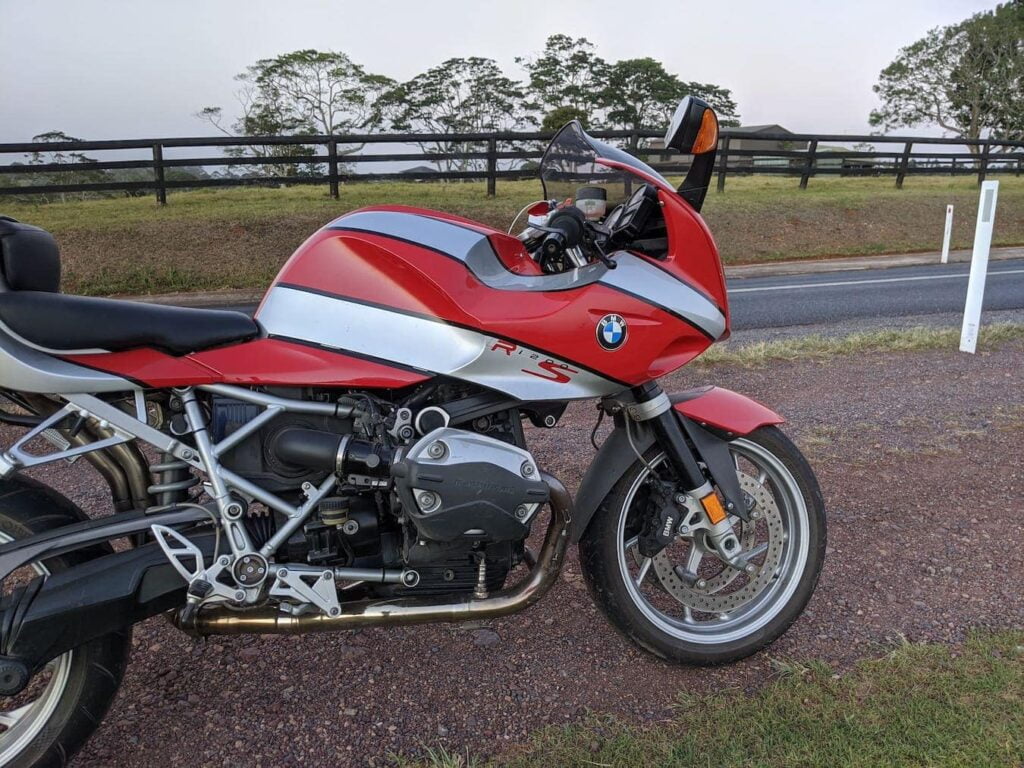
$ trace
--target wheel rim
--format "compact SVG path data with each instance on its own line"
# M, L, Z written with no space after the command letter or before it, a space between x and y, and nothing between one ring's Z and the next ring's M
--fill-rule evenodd
M637 538L627 534L637 498L652 471L665 461L665 454L656 455L634 480L619 513L616 541L620 575L631 599L644 616L660 630L684 642L706 645L734 643L760 630L783 610L795 591L808 561L810 521L806 503L795 477L775 455L758 443L740 438L729 445L744 491L754 490L762 520L746 525L732 518L745 552L753 546L764 549L757 557L760 566L755 576L748 576L717 562L724 576L707 578L704 593L709 598L700 603L696 587L686 589L664 550L658 557L662 560L643 558L630 543ZM699 535L687 544L685 562L689 565L693 547L706 552ZM760 532L766 540L760 545L754 543Z
M47 723L59 704L67 687L74 654L73 649L59 656L49 663L36 677L48 676L44 687L37 697L25 702L20 698L24 693L10 699L1 700L5 705L0 713L0 766L7 765L21 754ZM39 575L49 575L49 570L41 563L33 563L31 567ZM0 545L12 541L12 537L0 532ZM31 682L27 691L33 690Z

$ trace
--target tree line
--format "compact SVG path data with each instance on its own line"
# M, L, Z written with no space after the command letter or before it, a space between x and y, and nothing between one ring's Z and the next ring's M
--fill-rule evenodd
M969 139L991 139L995 142L1024 140L1024 0L1011 0L953 25L932 29L922 38L900 50L896 58L881 72L874 90L882 104L870 114L870 125L885 131L903 127L938 126L954 136ZM970 150L976 153L979 148L971 145Z
M205 107L196 115L226 134L239 136L373 133L383 131L447 134L521 130L552 130L575 118L588 127L632 130L665 126L679 100L688 93L707 99L716 109L724 125L739 125L737 107L730 90L715 84L684 81L651 57L610 62L600 57L590 40L559 34L550 36L539 54L515 59L523 74L521 80L508 76L492 58L474 56L449 59L403 82L367 70L343 52L307 49L259 60L237 76L239 115L229 124L222 106ZM238 149L237 153L263 156L296 155L294 147L267 146ZM447 154L468 151L465 146L455 141L424 144L424 152ZM448 170L464 169L473 161L448 160L437 163ZM339 150L351 153L361 148L351 145ZM274 168L274 174L288 173L287 168Z

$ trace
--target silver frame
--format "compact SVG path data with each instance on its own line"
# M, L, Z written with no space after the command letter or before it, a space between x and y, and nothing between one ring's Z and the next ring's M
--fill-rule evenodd
M240 387L219 384L172 389L184 404L185 418L195 443L194 449L149 424L144 392L136 388L125 393L133 396L134 414L89 394L57 394L66 403L0 454L0 479L18 471L108 448L135 440L141 440L201 471L207 477L204 486L216 505L221 529L235 559L247 554L258 554L267 559L300 527L336 485L337 479L333 473L318 486L307 483L302 487L306 499L298 507L226 468L219 461L258 430L285 412L345 418L353 414L353 406L288 399ZM218 442L213 441L196 394L197 389L262 406L265 411ZM88 443L40 454L30 453L24 448L29 442L68 419L75 416L92 421L111 436ZM287 520L258 551L254 548L243 522L243 508L231 494L236 494L247 501L257 501L284 515ZM260 590L246 590L246 597L255 599ZM294 597L302 597L297 589Z

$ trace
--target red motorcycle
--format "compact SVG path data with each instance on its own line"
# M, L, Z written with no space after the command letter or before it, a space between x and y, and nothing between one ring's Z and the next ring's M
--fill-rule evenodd
M700 215L718 143L717 117L705 102L687 97L667 130L666 145L694 158L679 190L637 158L589 137L575 121L556 134L540 164L546 199L530 207L526 229L515 237L455 215L384 205L345 214L311 236L286 263L255 314L178 308L60 294L60 255L51 235L10 219L0 220L0 421L27 431L0 454L0 576L6 586L0 610L0 765L61 766L96 727L122 680L133 624L161 612L195 636L244 633L279 634L497 618L528 607L552 585L573 542L592 595L613 625L642 648L670 662L719 664L744 657L778 638L799 615L815 587L825 549L825 512L814 474L779 428L781 416L741 395L714 386L669 395L655 381L689 362L730 332L725 279L713 240ZM597 398L599 415L614 421L573 499L528 451L524 419L538 429L555 429L570 400ZM114 514L93 520L57 492L19 473L42 464L79 457L90 461L111 490ZM545 508L551 519L539 550L527 544Z

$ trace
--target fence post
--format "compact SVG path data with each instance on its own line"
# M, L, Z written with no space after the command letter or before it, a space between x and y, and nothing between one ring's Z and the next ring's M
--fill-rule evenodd
M723 138L722 148L719 157L719 167L717 181L717 192L724 192L727 169L729 148L730 144L730 137L727 136Z
M339 199L339 194L338 158L337 157L337 142L332 138L328 143L329 173L330 196L334 199Z
M810 177L814 169L816 160L816 153L818 142L816 139L811 141L808 150L807 157L801 177L799 187L801 189L806 189Z
M982 146L982 152L980 156L978 179L978 186L982 185L986 179L987 170L989 158L989 152L990 146L988 142L985 142Z
M897 189L902 189L904 180L908 166L913 143L908 141L905 145L904 151L900 160L900 164L897 171L896 186Z
M162 145L156 142L152 149L156 199L158 204L162 205L166 205L166 196L165 175L163 162Z
M495 138L488 139L487 158L487 197L493 197L496 195L497 151L497 142Z

